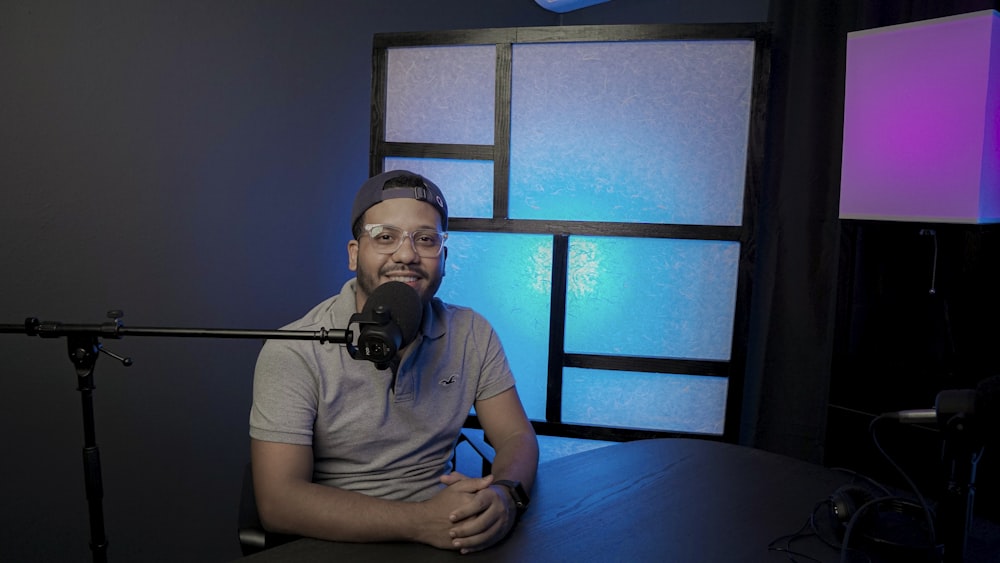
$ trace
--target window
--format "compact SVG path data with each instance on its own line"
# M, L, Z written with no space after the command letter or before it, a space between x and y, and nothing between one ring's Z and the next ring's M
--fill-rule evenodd
M753 230L767 72L767 29L761 25L728 24L715 26L590 26L377 34L374 41L371 173L403 168L427 175L444 190L451 211L448 268L439 297L481 311L497 329L511 362L526 409L541 435L602 440L689 435L735 440L742 388L754 236Z

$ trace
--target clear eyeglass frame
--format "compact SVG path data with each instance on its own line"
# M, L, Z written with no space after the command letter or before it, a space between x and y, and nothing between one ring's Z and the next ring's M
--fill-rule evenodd
M429 229L419 229L409 232L392 225L382 224L364 224L363 229L372 241L374 250L381 254L392 254L398 251L404 240L409 240L414 251L417 255L426 258L436 258L441 254L444 244L448 237L448 233Z

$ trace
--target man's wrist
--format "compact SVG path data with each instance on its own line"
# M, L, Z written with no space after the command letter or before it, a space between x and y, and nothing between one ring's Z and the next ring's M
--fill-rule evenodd
M507 491L512 500L518 516L524 513L530 501L530 497L526 492L520 482L511 480L497 480L492 484L500 486Z

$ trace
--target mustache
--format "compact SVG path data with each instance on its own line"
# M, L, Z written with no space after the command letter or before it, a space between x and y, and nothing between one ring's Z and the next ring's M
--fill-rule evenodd
M394 266L392 267L388 267L380 270L380 275L384 276L399 275L414 275L423 278L427 278L426 272L419 268L416 268L404 266Z

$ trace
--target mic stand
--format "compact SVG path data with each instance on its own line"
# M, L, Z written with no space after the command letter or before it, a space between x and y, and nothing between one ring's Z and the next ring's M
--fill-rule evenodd
M353 356L356 352L353 345L353 336L350 330L321 328L317 331L177 328L126 328L121 323L122 311L109 311L108 316L112 321L96 325L67 324L56 322L42 322L35 318L27 318L22 325L0 323L0 333L18 333L45 338L66 337L69 357L75 368L81 397L84 433L83 462L91 535L90 548L94 562L103 563L107 562L107 542L103 510L103 488L99 450L97 444L93 400L95 366L99 353L104 353L114 358L127 367L132 365L132 360L105 350L100 341L101 337L119 339L126 335L145 336L304 340L316 340L322 343L345 343Z
M976 445L974 429L968 428L971 423L962 413L950 418L944 426L944 435L942 459L946 482L938 516L938 520L944 549L943 558L944 563L960 563L964 562L970 526L972 522L975 487L976 468L982 451L982 445Z

